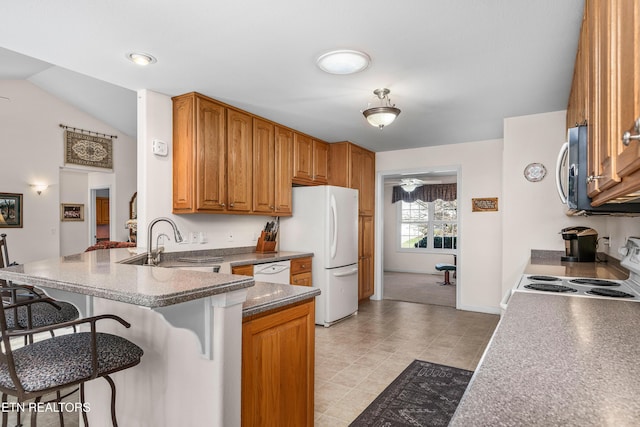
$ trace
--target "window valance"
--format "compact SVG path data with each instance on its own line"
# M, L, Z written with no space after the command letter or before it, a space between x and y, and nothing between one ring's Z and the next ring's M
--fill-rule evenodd
M431 202L440 199L446 201L453 201L457 199L457 186L456 182L451 184L433 184L420 186L411 192L404 191L401 186L393 186L392 203L395 203L401 200L410 203L420 200L424 202Z

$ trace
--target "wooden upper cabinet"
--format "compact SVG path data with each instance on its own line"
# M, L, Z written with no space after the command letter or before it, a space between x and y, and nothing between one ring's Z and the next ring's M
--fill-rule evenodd
M294 133L293 164L293 181L301 181L305 183L312 182L313 180L313 140L309 137L298 133Z
M589 32L584 18L583 20L575 65L571 90L567 110L567 129L588 121L589 65Z
M292 215L292 198L293 158L294 132L276 125L275 130L275 172L274 195L275 199L274 203L275 209L275 216Z
M312 158L313 164L313 179L314 183L323 184L327 184L328 180L328 162L329 144L317 140L313 140L312 148L313 148Z
M227 187L228 199L227 209L230 211L237 211L248 212L252 210L253 172L253 125L252 116L237 110L227 109Z
M275 210L275 165L276 161L275 146L275 126L271 123L254 117L253 122L253 211L269 214L273 214Z
M640 140L629 139L627 144L623 142L623 137L626 131L631 135L640 135L640 29L640 3L636 0L615 0L616 5L614 20L616 26L614 31L617 44L617 109L618 113L614 131L614 136L618 145L618 153L616 165L618 174L623 178L640 169Z
M329 179L329 184L334 185L352 188L359 190L359 215L373 216L375 207L375 153L349 142L342 142L338 143L330 144Z
M328 161L329 145L325 142L316 140L305 135L296 132L294 133L293 158L293 175L292 179L294 183L306 185L328 184Z
M224 210L226 195L225 155L226 151L225 126L225 107L195 93L190 93L173 98L173 213L212 212Z

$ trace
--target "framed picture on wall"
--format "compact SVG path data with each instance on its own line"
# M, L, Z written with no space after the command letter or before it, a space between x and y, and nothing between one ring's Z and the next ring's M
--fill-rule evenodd
M61 206L61 221L84 221L84 204L65 204L64 202Z
M11 193L0 193L0 228L23 228L23 194Z

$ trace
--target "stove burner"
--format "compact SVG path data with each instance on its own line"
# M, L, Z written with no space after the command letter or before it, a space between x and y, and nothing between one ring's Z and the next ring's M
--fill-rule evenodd
M570 283L578 284L582 285L603 286L607 286L616 287L621 285L618 283L606 280L585 278L587 279L576 279L570 280Z
M533 275L535 276L531 276L527 277L531 280L538 281L557 281L562 280L556 277L551 276Z
M524 286L526 288L540 291L553 292L577 292L577 290L566 286L560 285L551 284L543 283L531 283L533 284L528 284Z
M627 298L633 298L634 296L628 293L606 288L595 288L586 292L586 293L594 295L610 297Z

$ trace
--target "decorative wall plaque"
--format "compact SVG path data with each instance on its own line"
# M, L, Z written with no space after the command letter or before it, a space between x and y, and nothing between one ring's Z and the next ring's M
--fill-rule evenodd
M66 130L64 134L65 142L65 164L71 164L109 169L113 169L113 152L112 139Z
M479 212L498 211L498 197L494 198L472 198L472 212Z

